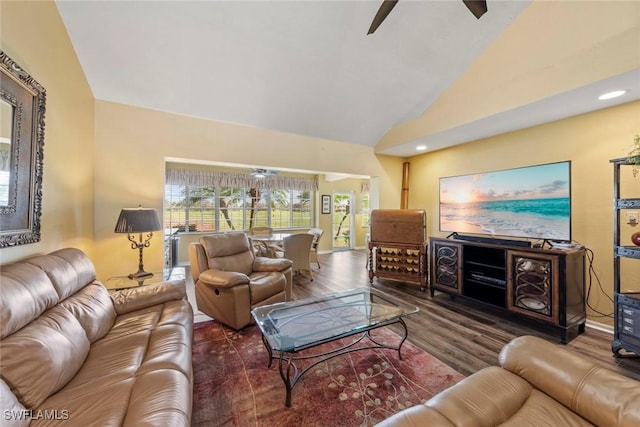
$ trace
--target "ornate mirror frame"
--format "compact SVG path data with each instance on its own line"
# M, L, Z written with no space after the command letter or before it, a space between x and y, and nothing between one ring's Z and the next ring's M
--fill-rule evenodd
M7 55L0 50L0 145L0 248L38 242L40 238L40 223L42 199L44 129L44 119L46 96L46 90Z

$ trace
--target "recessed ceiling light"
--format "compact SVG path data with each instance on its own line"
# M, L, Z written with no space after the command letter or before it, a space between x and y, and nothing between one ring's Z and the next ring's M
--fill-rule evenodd
M618 97L623 95L628 91L624 90L615 90L617 91L613 91L605 93L599 96L598 100L606 100Z
M416 147L417 152L418 151L421 151L426 150L427 146L424 145L420 145Z

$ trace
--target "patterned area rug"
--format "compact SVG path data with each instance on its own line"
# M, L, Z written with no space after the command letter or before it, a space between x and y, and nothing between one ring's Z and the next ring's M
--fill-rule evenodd
M285 388L279 373L277 360L268 368L268 354L262 342L259 328L252 326L236 332L214 321L195 324L193 349L194 379L193 426L345 426L370 426L403 409L424 401L462 379L462 375L406 340L402 348L402 360L398 359L397 351L376 349L359 351L336 357L319 364L306 373L294 388L291 409L284 406ZM371 332L377 340L395 344L401 340L399 336L385 327ZM320 351L338 347L340 343L331 343L318 347Z

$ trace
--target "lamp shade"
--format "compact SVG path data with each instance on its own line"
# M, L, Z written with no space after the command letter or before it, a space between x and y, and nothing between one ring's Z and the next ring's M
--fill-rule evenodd
M156 231L161 229L159 220L155 209L138 207L140 208L126 208L122 209L117 221L114 232L117 233L140 233Z

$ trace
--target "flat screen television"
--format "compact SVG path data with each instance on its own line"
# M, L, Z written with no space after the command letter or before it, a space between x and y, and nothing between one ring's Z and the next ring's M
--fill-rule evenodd
M439 225L440 231L472 234L558 241L571 241L571 161L553 163L474 174L439 178Z

